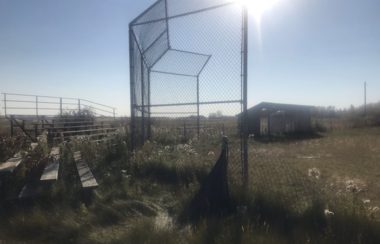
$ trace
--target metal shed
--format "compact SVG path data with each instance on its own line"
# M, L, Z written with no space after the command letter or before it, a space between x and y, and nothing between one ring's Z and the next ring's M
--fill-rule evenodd
M283 104L278 103L262 102L253 107L248 110L248 132L257 136L274 136L278 135L301 134L312 133L311 118L311 114L313 107L305 105Z

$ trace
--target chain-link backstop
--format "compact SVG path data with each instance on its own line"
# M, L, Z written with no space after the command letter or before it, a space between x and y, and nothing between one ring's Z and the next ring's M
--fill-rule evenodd
M131 97L131 138L133 148L137 148L149 140L175 144L186 143L191 140L193 144L201 145L199 152L205 157L211 154L217 154L223 134L229 137L230 164L229 173L242 182L248 179L247 163L248 159L247 152L246 124L247 94L247 17L246 10L235 1L219 0L159 0L130 23L130 75Z

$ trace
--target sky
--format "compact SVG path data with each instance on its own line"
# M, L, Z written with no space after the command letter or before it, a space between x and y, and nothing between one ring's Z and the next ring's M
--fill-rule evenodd
M351 105L360 106L363 102L363 84L365 80L368 85L367 102L380 102L380 0L279 0L277 4L263 14L259 25L254 15L250 13L249 22L248 105L252 106L262 101L327 106L345 108ZM118 115L130 115L128 23L155 1L148 0L0 0L0 92L33 94L82 98L117 107Z

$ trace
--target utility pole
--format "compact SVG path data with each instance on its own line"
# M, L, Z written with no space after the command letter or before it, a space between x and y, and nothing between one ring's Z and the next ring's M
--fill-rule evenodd
M364 115L366 118L367 112L367 84L365 80L364 85Z

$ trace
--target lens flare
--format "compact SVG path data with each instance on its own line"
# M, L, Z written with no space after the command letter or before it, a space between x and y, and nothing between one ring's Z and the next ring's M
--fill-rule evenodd
M262 17L265 12L270 10L275 5L282 0L232 0L234 1L240 5L246 8L249 14L250 15L255 19L256 31L256 36L258 44L261 50L262 44L262 36L261 23Z
M272 8L279 0L234 0L236 1L240 4L247 7L250 14L252 14L255 18L260 19L264 12Z

